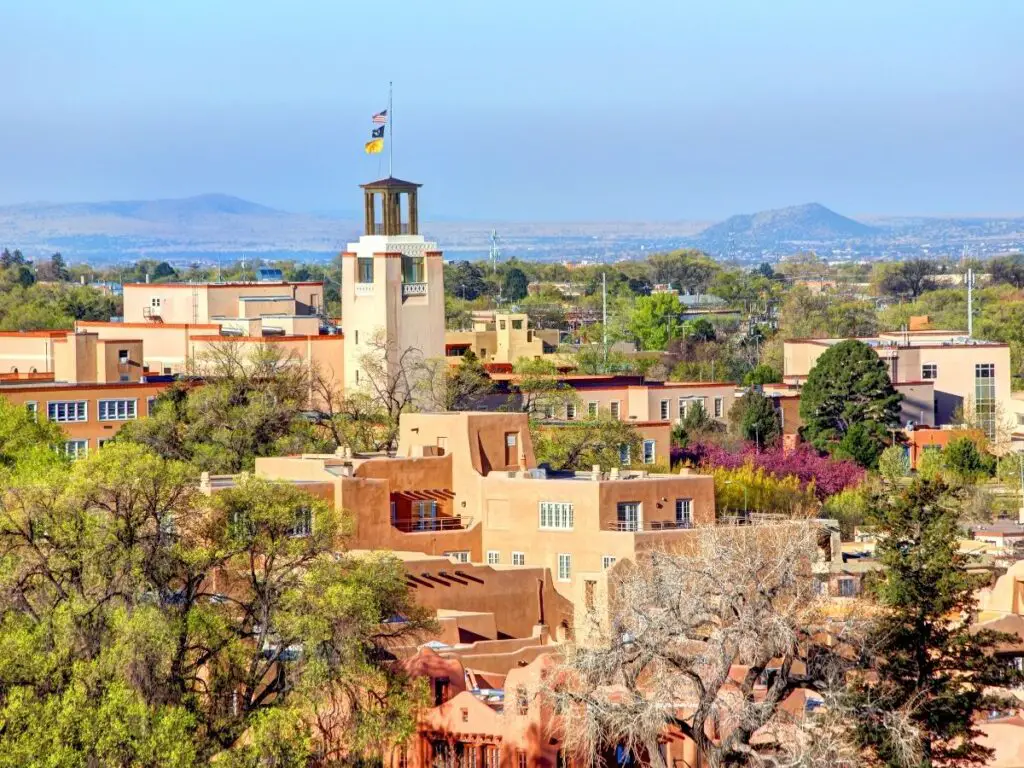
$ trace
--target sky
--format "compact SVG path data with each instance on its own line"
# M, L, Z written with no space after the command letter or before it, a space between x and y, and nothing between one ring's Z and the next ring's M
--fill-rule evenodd
M632 2L593 0L239 0L0 0L0 204L168 198L220 191L290 211L351 211L362 205L357 185L387 173L387 157L364 155L373 113L387 106L388 82L394 81L394 175L424 184L420 206L424 216L497 221L634 221L713 220L739 213L816 201L845 214L1024 214L1024 2L1017 0L655 0Z

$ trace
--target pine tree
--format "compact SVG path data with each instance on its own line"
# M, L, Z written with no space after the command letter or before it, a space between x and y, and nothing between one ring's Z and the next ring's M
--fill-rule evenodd
M975 608L973 593L977 585L966 571L966 558L958 550L958 508L944 483L919 479L897 494L877 499L872 520L880 533L876 553L886 571L876 590L882 610L870 631L866 645L867 670L852 694L857 744L884 766L970 766L983 764L992 752L976 742L975 716L990 704L983 689L988 685L1012 686L1020 676L993 655L994 644L1004 638L994 632L970 632L969 619Z
M733 432L748 441L756 441L759 449L775 443L781 433L781 420L771 400L759 391L751 389L742 396L734 401L729 413L730 426Z

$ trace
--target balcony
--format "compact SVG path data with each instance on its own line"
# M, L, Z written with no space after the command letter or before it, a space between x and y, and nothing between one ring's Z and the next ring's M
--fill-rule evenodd
M386 234L384 223L379 222L374 224L373 230L373 234L378 235L382 235ZM410 234L410 225L407 223L400 224L398 233L403 235Z
M355 282L355 295L372 295L374 292L374 282Z
M402 298L414 296L426 296L427 292L427 283L423 282L407 282L402 284Z
M465 516L451 516L434 518L392 521L392 526L403 533L432 533L450 531L459 531L468 529L473 524L473 518Z
M605 530L621 532L644 532L693 529L695 525L692 520L658 520L646 522L631 520L614 521L605 525Z

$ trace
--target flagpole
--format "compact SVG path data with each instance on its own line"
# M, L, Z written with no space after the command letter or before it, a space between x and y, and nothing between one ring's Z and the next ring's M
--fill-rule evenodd
M389 96L387 121L389 136L388 146L389 148L389 177L393 177L393 117L392 94L392 82L389 80Z

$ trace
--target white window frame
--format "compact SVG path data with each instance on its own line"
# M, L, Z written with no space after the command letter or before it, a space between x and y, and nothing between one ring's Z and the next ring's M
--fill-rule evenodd
M64 454L73 460L77 460L88 456L88 439L77 438L64 441L62 449Z
M48 401L47 406L47 420L57 423L79 423L88 421L88 400L63 400L61 401ZM68 414L74 411L74 418L68 418ZM61 412L62 408L65 416L61 419Z
M38 420L38 401L28 401L24 404L26 410L33 420Z
M609 412L612 418L619 419L621 414L621 404L619 400L614 400L609 403Z
M715 397L713 403L713 418L722 418L724 411L724 397Z
M296 538L311 536L313 531L313 513L311 507L305 505L298 507L295 511L295 521L289 530L289 536Z
M150 304L151 308L160 308L162 303L162 297L151 297Z
M517 566L525 566L525 553L520 551L513 551L511 554L512 565Z
M645 439L643 442L643 464L654 464L656 461L656 441L651 439ZM648 448L651 450L648 456Z
M938 377L938 364L934 362L926 362L921 364L921 379L927 381L935 381ZM930 377L925 375L925 369L930 367L934 369L934 375Z
M693 521L693 502L692 498L677 498L675 504L676 523L685 522L692 525Z
M687 397L678 397L678 419L681 420L685 418L686 414L688 399Z
M565 408L566 420L572 420L576 419L577 414L576 409L576 404L571 402L567 403Z
M500 551L496 550L488 550L486 554L486 561L488 565L500 565Z
M664 399L660 401L660 409L659 414L661 420L666 421L670 419L670 400Z
M468 564L470 561L470 551L464 550L459 550L457 551L448 551L443 553L444 556L461 564Z
M572 503L563 502L541 501L539 505L539 530L550 530L571 531L574 527L574 508Z
M607 570L617 562L617 557L610 555L603 555L601 560L602 566L602 570Z
M627 443L619 446L619 457L620 463L624 466L631 464L631 446Z
M101 399L97 401L98 421L125 421L138 419L138 400L130 398L111 398L109 399ZM111 408L115 409L111 415Z
M599 403L596 401L588 401L588 418L597 418L599 410Z
M572 555L568 553L557 553L557 577L559 582L568 582L572 580Z

